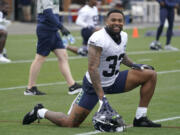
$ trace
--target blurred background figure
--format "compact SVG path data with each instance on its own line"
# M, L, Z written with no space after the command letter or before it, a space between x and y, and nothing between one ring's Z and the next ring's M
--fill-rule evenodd
M37 24L36 28L37 42L35 59L33 61L30 68L28 85L25 91L24 90L24 95L45 95L46 93L39 91L36 85L36 81L41 68L45 61L48 56L49 56L50 52L54 53L58 59L58 65L61 72L63 76L66 81L69 88L68 94L72 95L75 94L79 93L81 90L81 85L75 82L75 81L72 76L69 65L68 60L68 55L66 51L65 47L58 32L60 30L62 34L68 36L70 33L61 23L59 20L59 0L37 0L37 14L38 12L37 19Z
M168 20L168 27L166 35L166 43L164 48L165 50L178 51L179 49L172 46L171 44L171 40L173 33L173 29L175 13L174 9L177 8L179 8L179 0L156 0L159 2L160 8L160 24L157 30L156 36L156 40L151 43L150 45L150 49L153 50L158 50L162 49L161 44L159 41L161 35L163 30L166 19Z
M112 7L117 9L122 10L124 8L122 7L123 3L122 0L112 0L111 5Z
M83 46L78 50L78 53L82 53L87 55L88 50L87 49L87 43L89 38L93 33L94 32L100 29L98 26L99 22L99 16L98 9L96 5L97 5L97 0L86 0L87 2L78 12L78 16L76 22L76 24L82 27L81 31L81 35L83 39L83 44L82 42Z
M71 3L71 0L61 0L59 1L63 1L63 11L67 11L65 12L69 11L69 7Z
M5 47L8 34L7 30L7 26L10 25L11 22L5 18L7 16L8 12L8 5L5 1L1 0L0 3L0 62L9 63L11 62L11 60L7 58L7 55Z
M83 56L87 56L88 51L87 48L87 42L89 38L92 34L94 32L100 29L98 26L99 24L99 15L97 5L99 1L102 5L102 3L104 4L105 3L104 0L103 1L93 0L75 0L71 2L74 3L81 5L79 11L78 10L78 15L73 19L77 25L81 26L81 34L83 41L82 46L79 48L75 46L70 45L68 42L69 41L74 41L73 37L70 37L68 41L68 37L64 37L62 38L67 50L68 50L76 54ZM72 10L68 8L70 7L66 7L67 8L63 8L63 11ZM67 6L65 0L63 3L64 7L65 5Z
M110 3L110 5L114 8L121 10L130 10L131 8L131 1L129 0L111 0Z
M22 5L23 19L24 22L31 22L32 21L31 10L31 5L33 0L20 0L20 4Z

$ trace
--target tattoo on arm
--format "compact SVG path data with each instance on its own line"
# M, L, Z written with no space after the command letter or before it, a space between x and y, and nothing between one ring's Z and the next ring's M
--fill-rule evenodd
M131 66L133 63L128 57L125 53L124 58L122 62L123 64L129 67L131 67Z
M98 95L100 99L101 98L105 95L104 94L101 84L100 77L98 69L99 66L101 53L102 49L99 47L93 46L91 44L88 50L88 69L91 79L92 83L97 95Z

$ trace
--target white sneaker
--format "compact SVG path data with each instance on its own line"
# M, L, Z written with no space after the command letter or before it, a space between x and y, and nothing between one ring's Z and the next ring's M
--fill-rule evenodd
M171 45L165 45L164 49L166 50L177 51L180 49L174 47Z
M0 62L5 63L10 63L11 61L12 60L5 58L7 57L1 56L0 57Z

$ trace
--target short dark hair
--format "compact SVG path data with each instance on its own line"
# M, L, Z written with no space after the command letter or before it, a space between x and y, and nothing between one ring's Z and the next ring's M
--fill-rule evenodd
M124 13L120 10L116 9L112 9L107 13L106 17L108 18L112 13L120 13L123 17L124 18L125 18Z

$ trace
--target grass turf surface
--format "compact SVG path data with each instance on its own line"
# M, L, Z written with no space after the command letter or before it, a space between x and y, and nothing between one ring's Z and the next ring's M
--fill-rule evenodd
M0 97L1 101L0 108L0 134L7 135L31 135L29 134L37 135L41 134L45 135L56 134L70 135L94 131L91 119L98 106L97 106L79 128L60 128L46 120L41 120L40 124L35 123L28 126L22 126L22 119L25 113L31 110L36 103L42 103L49 109L55 111L67 112L71 103L76 96L74 95L71 96L67 94L68 88L58 68L57 61L53 60L45 62L38 77L37 84L48 85L46 86L39 86L39 89L47 93L47 96L24 96L23 93L27 84L30 65L35 55L36 39L36 35L9 35L7 42L7 49L9 58L14 62L7 64L0 64ZM140 38L131 38L132 30L124 30L129 33L129 38L127 48L127 52L130 58L137 63L141 63L153 65L158 73L158 78L156 90L148 109L148 117L153 120L157 120L171 117L180 116L179 100L180 94L180 85L179 81L180 77L180 51L174 52L162 51L158 52L149 50L149 43L155 39L152 37L145 37L144 34L146 31L155 28L151 28L147 29L139 29ZM106 95L111 105L121 114L128 125L132 123L139 100L139 87L131 92L122 94L112 95ZM122 133L117 133L116 134L131 135L137 135L141 134L152 135L157 135L161 134L166 135L180 135L180 128L128 128L126 132ZM82 58L76 57L73 53L68 52L70 58L75 57L75 59L70 59L69 61L71 69L74 79L81 82L82 79L87 69L87 58ZM180 126L180 119L162 122L162 126ZM172 37L172 45L179 48L180 38L178 37ZM80 37L80 32L72 32L75 37ZM80 46L81 42L81 38L77 38L77 45ZM166 39L162 36L160 41L164 44ZM56 58L52 53L47 59ZM128 69L128 68L122 65L121 70ZM102 134L114 134L116 133L101 133ZM30 60L28 61L21 61L23 60Z

